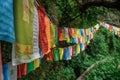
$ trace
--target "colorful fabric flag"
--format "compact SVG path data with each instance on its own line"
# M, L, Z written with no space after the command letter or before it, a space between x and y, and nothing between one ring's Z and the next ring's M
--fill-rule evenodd
M68 49L68 54L69 52L68 56L68 60L70 60L72 56L72 46L69 46Z
M85 35L84 30L85 29L80 29L80 35L83 36Z
M54 24L52 22L50 25L50 36L51 34L50 38L51 36L50 40L51 44L51 48L53 48L57 45L54 44L56 44L55 41L55 37L56 33L55 35L55 29L56 29Z
M77 46L77 53L80 54L80 47L78 43Z
M27 74L27 64L24 63L24 64L17 65L17 78L23 78L21 77Z
M3 80L3 74L2 63L2 59L1 46L1 42L0 44L0 80Z
M80 47L78 43L76 46L75 44L75 56L77 56L80 52Z
M112 33L115 34L115 28L117 27L113 26L113 28Z
M59 57L59 49L58 48L54 48L54 59L55 61L59 61L60 60Z
M80 43L80 47L81 51L84 51L85 47L84 48L84 43Z
M77 38L72 38L72 43L77 43L78 42Z
M40 64L39 59L40 58L34 60L34 70L36 69L40 66L39 62Z
M46 14L44 8L43 10L42 6L38 5L40 6L37 6L38 13L39 25L39 39L40 47L42 51L43 54L48 54L50 51L50 21Z
M66 48L68 47L64 48L63 59L64 60L68 60L69 53L68 52L68 48Z
M58 48L59 50L60 60L64 59L63 58L63 54L64 50L63 48Z
M20 65L17 65L17 78L21 78L22 77Z
M85 35L89 35L89 33L88 29L84 29Z
M33 32L34 20L33 22L34 18L34 0L28 0L28 2L29 6L28 7L26 3L24 3L24 0L14 0L14 10L15 24L14 23L15 27L15 35L16 39L15 41L13 55L14 55L12 59L13 59L12 62L13 60L13 65L16 65L22 63L27 63L32 61L36 58L34 58L33 49ZM24 15L26 15L27 14L29 17L29 23L23 19ZM24 14L24 10L27 12L25 13ZM27 8L24 7L26 6Z
M2 58L2 63L5 64L11 61L12 60L11 56L12 52L12 43L7 42L3 41L1 41L1 46Z
M66 36L64 27L62 27L62 34L63 40L66 40Z
M100 25L98 24L97 23L94 27L94 32L97 32L99 29Z
M9 80L17 80L17 66L13 66L11 61L10 63L9 61L8 65L9 71Z
M68 28L68 33L70 37L75 38L75 35L74 28Z
M54 49L52 47L51 50L46 56L46 60L51 61L53 60L54 54Z
M109 25L109 30L112 31L113 30L113 26L111 25Z
M9 77L9 71L8 64L3 64L2 68L3 66L3 74L4 80L9 80L10 75Z
M72 56L76 55L75 54L75 46L73 44L72 49Z
M93 35L94 36L92 32L90 35L90 40L93 39Z
M78 44L82 43L81 42L81 38L79 36L78 40Z
M55 44L58 44L58 27L56 25L55 30Z
M33 41L34 41L33 45L33 49L34 57L33 55L35 61L37 59L40 58L39 49L39 38L38 40L39 34L39 29L38 16L37 8L34 6L34 21L33 34Z
M59 41L63 41L63 34L62 36L63 32L62 34L62 28L60 27L58 27L58 39Z
M65 38L68 39L69 38L68 29L69 28L64 27L65 33Z
M13 0L0 0L0 40L6 41L12 43L15 41L14 25L14 20L13 5Z
M33 61L29 63L27 63L27 74L33 71L34 69L34 61Z

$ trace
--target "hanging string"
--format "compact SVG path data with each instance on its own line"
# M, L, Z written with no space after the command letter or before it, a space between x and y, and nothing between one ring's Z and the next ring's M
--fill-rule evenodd
M35 3L38 5L36 6L40 6L39 2L36 0L35 1Z

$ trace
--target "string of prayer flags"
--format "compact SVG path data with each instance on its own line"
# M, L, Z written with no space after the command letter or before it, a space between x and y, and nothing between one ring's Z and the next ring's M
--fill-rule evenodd
M101 25L110 31L114 34L120 37L120 28L113 26L104 22L101 22Z

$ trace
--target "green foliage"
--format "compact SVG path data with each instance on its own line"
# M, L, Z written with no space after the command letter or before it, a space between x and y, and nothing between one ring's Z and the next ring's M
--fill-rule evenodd
M76 0L39 0L40 2L44 7L47 13L51 19L51 21L55 23L56 25L70 27L85 28L91 27L95 25L93 24L96 24L98 20L102 21L106 21L106 22L118 25L120 25L119 22L119 18L120 12L118 10L114 9L108 9L104 7L98 7L94 6L90 7L85 11L87 12L82 12L79 10L79 6L81 6L77 4ZM81 4L82 4L82 1L79 0ZM88 0L91 1L93 0Z
M103 28L101 29L100 29L98 33L97 33L89 46L86 51L89 55L92 55L95 60L101 59L102 61L102 58L108 57L110 59L114 58L112 59L114 60L109 60L105 62L98 65L92 70L90 72L86 77L87 80L119 80L120 78L120 74L119 74L120 72L117 67L118 67L118 66L120 63L120 57L119 50L120 42L120 38L117 37L107 30Z
M120 55L116 55L118 56L116 57L115 55L111 55L113 56L108 58L110 58L114 57L114 60L110 60L105 62L98 65L96 66L98 67L96 67L92 70L90 72L86 77L86 80L119 80L120 78L120 73L119 75L120 72L117 67L118 67L118 64L120 64L120 57L117 57L120 56Z
M117 67L120 65L120 52L119 54L120 39L104 28L100 28L100 30L95 34L94 38L91 42L89 46L87 46L87 49L79 54L78 56L74 56L71 61L61 61L57 62L49 61L42 61L41 67L36 70L33 72L32 72L26 76L19 80L75 80L89 67L93 64L97 62L97 61L101 61L105 59L105 61L98 64L88 73L85 77L86 80L120 80L120 68Z

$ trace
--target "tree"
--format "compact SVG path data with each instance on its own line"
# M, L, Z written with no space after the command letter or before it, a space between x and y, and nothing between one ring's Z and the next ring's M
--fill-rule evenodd
M75 27L82 28L91 27L99 20L105 21L112 24L119 25L120 25L119 21L120 17L119 18L120 14L120 11L119 13L120 7L120 1L118 0L39 0L42 4L44 7L46 11L51 19L51 21L57 25L62 26L71 27ZM111 19L112 16L112 21Z

